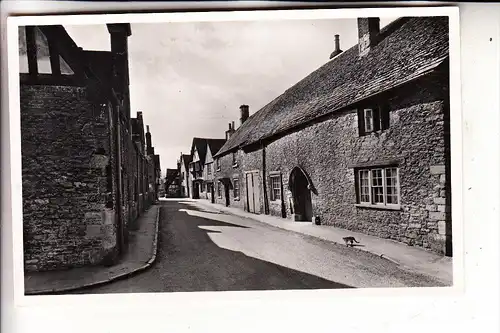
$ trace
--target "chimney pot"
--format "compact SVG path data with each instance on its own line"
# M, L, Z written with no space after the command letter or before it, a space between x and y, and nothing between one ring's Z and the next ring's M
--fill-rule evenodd
M227 124L229 125L228 129L231 130L232 129L231 124L232 123Z
M235 129L235 125L233 120L232 122L232 126L231 129L234 130Z
M146 125L147 133L149 133L149 125Z
M340 48L340 37L337 33L334 37L335 37L335 47L334 51L330 54L330 59L334 58L335 57L341 53L343 52Z

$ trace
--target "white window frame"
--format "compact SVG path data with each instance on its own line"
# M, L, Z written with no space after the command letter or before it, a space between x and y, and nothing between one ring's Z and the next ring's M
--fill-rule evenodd
M222 185L221 181L218 181L217 184L217 196L219 199L222 198L222 188L221 190Z
M358 197L357 201L357 205L364 206L399 209L401 204L400 189L400 172L399 167L395 166L382 166L378 167L367 167L356 169L357 185ZM387 203L387 184L386 177L387 179L386 170L388 169L395 169L396 173L396 177L395 178L397 183L395 187L397 194L397 203ZM382 179L383 197L383 202L374 203L373 182L373 170L381 170ZM361 173L368 171L369 202L362 201L361 180Z
M212 175L212 163L207 163L207 175Z
M271 197L271 201L281 201L282 199L282 192L281 175L279 174L271 174L270 177L270 184L271 186L270 191L271 191L270 195ZM278 191L279 189L279 198L276 198L274 190L275 190L273 180L276 180L279 186Z
M364 132L366 133L370 133L374 132L375 127L374 118L374 113L376 112L374 108L366 108L363 110L364 124ZM371 111L371 115L370 122L367 121L367 113ZM370 125L370 128L368 128L368 125Z

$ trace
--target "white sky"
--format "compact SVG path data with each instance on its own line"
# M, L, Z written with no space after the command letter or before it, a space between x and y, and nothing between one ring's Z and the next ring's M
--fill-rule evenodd
M334 49L334 35L339 33L341 49L346 50L357 43L357 24L355 19L292 20L239 22L144 23L131 25L132 34L129 38L130 87L132 117L136 117L136 111L143 111L144 123L150 126L155 153L160 154L162 172L163 176L168 168L174 168L181 153L189 153L192 137L224 138L228 123L232 121L239 125L239 105L248 103L251 115L293 85L329 60L329 55ZM78 45L88 50L110 50L109 35L105 25L88 25L84 26L64 26ZM381 27L391 22L395 18L381 18Z

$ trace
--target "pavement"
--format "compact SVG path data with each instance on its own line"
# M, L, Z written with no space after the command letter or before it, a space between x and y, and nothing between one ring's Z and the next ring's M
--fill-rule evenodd
M75 290L84 289L94 287L131 276L147 269L155 262L157 254L159 215L160 210L158 205L153 205L145 212L140 216L136 222L138 226L137 230L129 232L129 241L127 249L118 264L109 267L99 266L89 266L61 271L35 272L25 273L24 279L25 295L57 294Z
M396 264L402 269L407 271L425 275L437 280L446 286L453 286L453 271L452 258L440 255L420 248L414 247L398 242L369 235L330 226L320 225L315 225L310 222L297 222L281 218L260 214L252 214L233 207L228 207L218 204L213 204L207 200L201 199L182 199L187 203L195 203L210 210L214 210L228 214L234 215L268 224L272 226L301 234L310 236L327 241L345 245L342 238L348 236L354 236L360 243L355 247L360 250L366 251L388 260Z

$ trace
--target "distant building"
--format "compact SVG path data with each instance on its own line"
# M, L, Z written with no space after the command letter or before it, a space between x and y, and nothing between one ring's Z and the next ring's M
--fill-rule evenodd
M181 198L181 183L180 168L180 164L178 164L178 168L176 169L167 169L166 173L165 182L165 188L166 196L172 198Z
M144 160L143 146L142 118L133 132L130 116L128 58L127 40L131 33L130 24L107 24L111 42L111 52L86 51L77 46L61 25L19 27L21 134L22 143L23 229L25 271L38 271L62 269L92 264L114 263L124 251L130 228L134 228L133 221L147 205L147 201L139 200L140 194L145 192L139 184L147 180L142 168Z
M249 117L248 106L241 106L241 127L230 126L225 145L215 154L217 190L216 202L258 214L267 214L299 221L313 221L391 239L451 255L451 219L449 110L449 64L448 21L447 17L413 17L399 19L380 30L379 18L358 18L358 44L342 53L336 36L336 47L328 62Z
M207 190L207 184L209 188L213 188L213 171L212 173L213 165L212 152L210 148L218 150L224 143L226 140L222 139L194 138L192 143L191 152L191 161L189 164L189 182L191 198L198 199L203 198L208 199ZM212 171L207 175L207 171L205 168L207 161L208 156L208 168Z
M181 154L181 156L179 160L180 180L180 196L185 198L191 196L190 187L190 181L189 164L191 163L192 159L191 155L187 154Z

